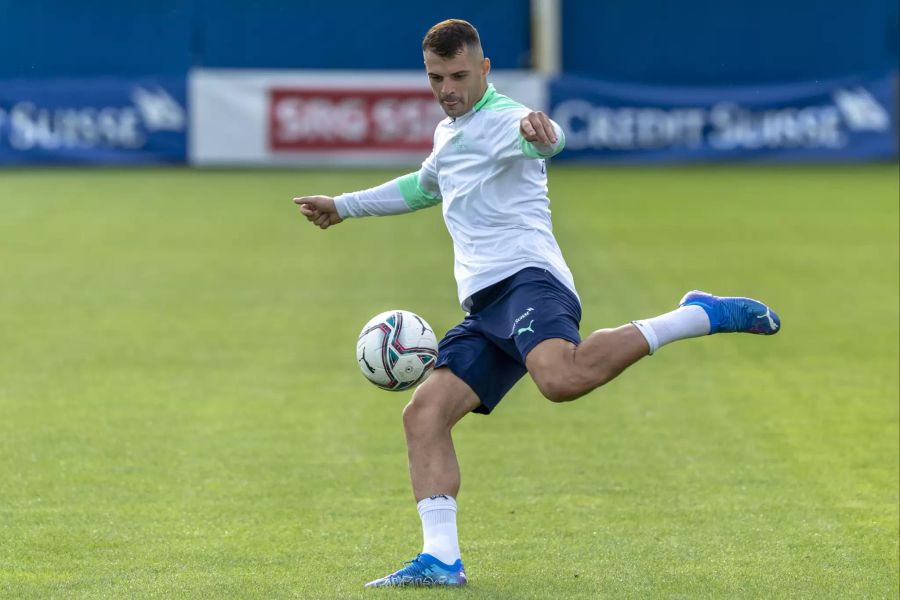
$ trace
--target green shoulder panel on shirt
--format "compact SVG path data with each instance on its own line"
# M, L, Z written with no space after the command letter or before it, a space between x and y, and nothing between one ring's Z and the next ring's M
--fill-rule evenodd
M498 111L512 109L525 109L526 107L508 97L494 93L484 105L480 107L480 110L493 111Z
M403 176L396 180L404 200L409 208L414 211L441 203L441 197L433 195L422 189L419 183L419 176L420 170Z
M508 97L497 92L493 84L488 84L487 89L479 101L475 104L473 108L475 112L483 110L490 111L497 111L511 109L525 109L526 107Z
M533 143L526 141L523 136L519 132L519 143L522 153L529 158L547 158L557 155L565 146L565 133L560 129L560 139L557 147L549 152L547 153L543 153L538 150Z

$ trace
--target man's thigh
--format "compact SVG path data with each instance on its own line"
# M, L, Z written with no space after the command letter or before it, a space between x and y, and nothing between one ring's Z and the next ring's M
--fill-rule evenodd
M504 296L481 313L481 328L489 338L515 360L524 366L529 355L537 346L552 340L566 341L573 345L580 343L579 327L581 316L581 307L577 297L548 272L531 268Z
M456 423L463 417L474 410L481 404L477 395L471 387L446 367L439 367L418 387L414 395L415 401L421 403L434 403L436 408L451 426Z
M526 372L525 367L511 357L478 330L478 323L468 317L464 322L450 330L439 344L439 354L435 371L449 371L468 386L477 396L479 403L472 411L483 414L489 414L515 384Z

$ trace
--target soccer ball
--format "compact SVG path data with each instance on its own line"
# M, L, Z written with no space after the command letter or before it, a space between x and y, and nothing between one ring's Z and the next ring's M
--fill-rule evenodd
M359 336L357 344L357 360L363 375L371 382L380 388L392 391L401 391L412 387L423 381L433 370L438 355L436 338L432 329L425 320L412 312L401 310L392 310L378 314L366 323Z

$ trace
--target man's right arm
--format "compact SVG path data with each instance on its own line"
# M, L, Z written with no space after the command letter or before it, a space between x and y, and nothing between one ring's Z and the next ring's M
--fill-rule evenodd
M433 155L424 161L421 169L370 189L343 194L334 198L324 196L294 197L294 202L299 205L302 214L315 225L323 229L341 222L346 218L368 216L381 216L406 213L439 204L441 200L436 171L433 166Z
M431 183L424 168L416 172L408 174L373 188L361 191L343 194L335 198L335 207L341 218L369 216L382 216L406 213L435 205L442 201L435 182Z

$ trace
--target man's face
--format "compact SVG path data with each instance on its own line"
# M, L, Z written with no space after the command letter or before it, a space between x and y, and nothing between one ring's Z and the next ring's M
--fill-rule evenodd
M479 50L463 46L462 51L451 58L446 59L430 51L425 51L424 58L426 70L434 95L447 115L451 117L458 117L468 112L483 95L487 88L487 75L490 69L490 60L482 57Z

